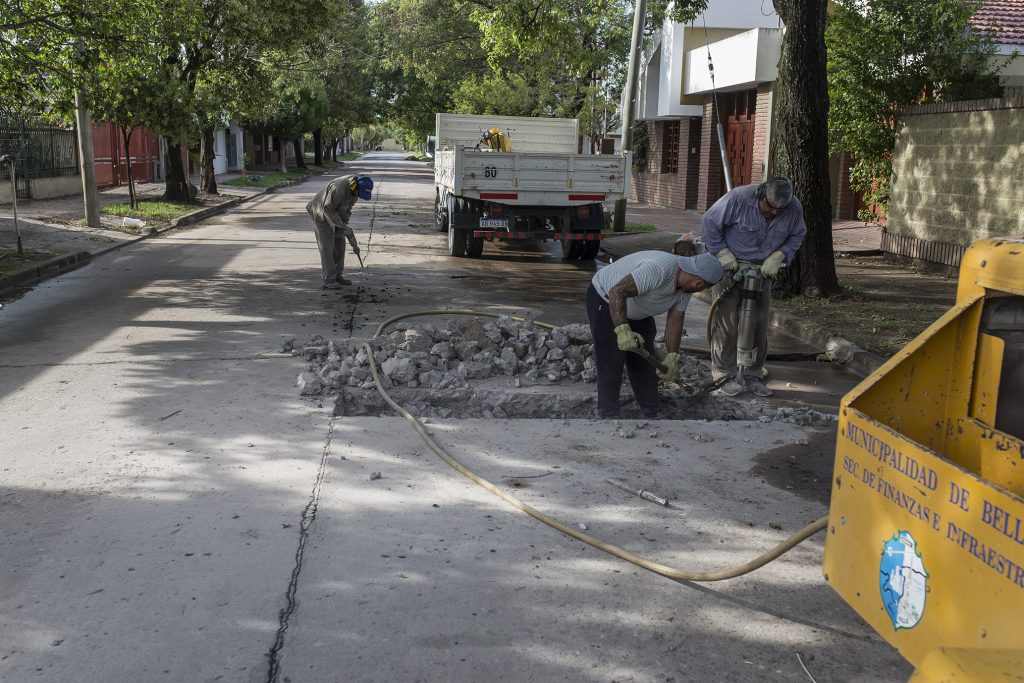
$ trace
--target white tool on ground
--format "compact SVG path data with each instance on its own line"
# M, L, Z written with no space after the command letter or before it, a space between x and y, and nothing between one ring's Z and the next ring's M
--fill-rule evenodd
M605 477L604 481L625 491L644 499L662 506L668 506L668 501L644 489L635 489L620 480L609 477Z

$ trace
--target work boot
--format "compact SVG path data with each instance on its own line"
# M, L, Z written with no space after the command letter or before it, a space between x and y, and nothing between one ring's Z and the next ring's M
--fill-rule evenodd
M715 392L716 394L731 397L737 396L745 391L745 387L734 380L734 379L730 379Z
M350 280L343 277L339 275L336 279L336 283L340 285L350 285L352 284Z
M754 395L761 397L767 397L772 396L774 392L764 384L762 380L758 378L751 378L747 383L747 387Z
M337 290L342 288L341 283L335 282L331 282L327 283L323 283L322 288L324 290Z

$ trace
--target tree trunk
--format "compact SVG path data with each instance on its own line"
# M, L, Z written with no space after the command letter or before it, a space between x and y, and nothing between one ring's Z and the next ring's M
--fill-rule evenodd
M281 137L275 135L275 146L277 147L279 156L279 171L282 173L287 173L287 145Z
M215 156L215 145L214 141L215 129L211 126L203 128L201 174L200 189L206 193L215 195L219 194L217 184L215 177L214 160Z
M829 296L840 292L835 266L832 234L827 132L828 101L824 34L827 0L774 0L774 5L786 27L782 44L775 95L775 118L770 141L772 165L770 175L782 175L791 179L803 207L807 236L782 286L785 293L819 297Z
M130 149L130 140L134 131L134 126L120 125L124 147L126 164L126 168L129 190L129 203L131 209L139 209L138 199L134 183Z
M337 162L338 160L338 147L340 142L339 138L332 138L331 147L332 161Z
M305 155L303 142L302 138L296 138L293 143L293 147L295 151L297 169L298 168L306 169L307 167L304 159Z
M175 142L167 138L167 167L165 183L165 193L162 198L167 201L184 202L191 202L192 198L189 189L189 184L182 158L182 145L181 141Z
M322 134L322 128L318 128L313 132L314 146L314 165L319 166L323 165L323 152L322 145L323 141Z

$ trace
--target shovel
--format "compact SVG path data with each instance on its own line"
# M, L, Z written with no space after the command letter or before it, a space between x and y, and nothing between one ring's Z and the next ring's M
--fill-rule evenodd
M641 356L657 370L662 373L667 373L668 370L666 366L660 363L658 359L647 351L643 346L639 346L634 352Z

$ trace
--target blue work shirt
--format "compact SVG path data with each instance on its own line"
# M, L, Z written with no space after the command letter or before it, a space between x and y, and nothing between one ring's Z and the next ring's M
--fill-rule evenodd
M780 251L786 256L786 265L790 265L806 234L806 227L801 204L795 196L784 210L770 222L761 214L755 194L757 185L751 184L735 188L722 197L702 216L701 223L705 246L711 254L716 254L724 248L728 248L738 260L760 263L775 251Z

